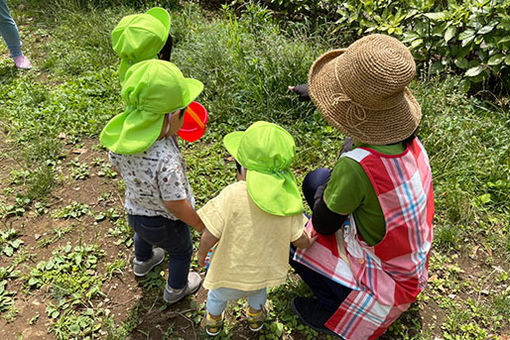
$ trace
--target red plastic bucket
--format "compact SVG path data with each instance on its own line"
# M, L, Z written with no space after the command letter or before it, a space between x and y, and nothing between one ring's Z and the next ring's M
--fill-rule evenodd
M208 113L203 105L195 101L191 102L186 110L184 117L184 122L182 128L178 131L178 135L183 139L190 142L193 142L201 138L205 131L206 126L208 119Z

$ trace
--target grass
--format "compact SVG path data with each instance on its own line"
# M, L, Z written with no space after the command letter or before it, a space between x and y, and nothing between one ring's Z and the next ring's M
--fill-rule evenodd
M105 180L118 182L118 192L123 193L122 184L108 165L97 159L64 161L63 149L79 148L86 138L96 138L104 125L112 116L123 110L116 70L118 61L110 46L109 33L121 17L151 7L153 3L129 1L89 2L77 0L55 0L47 2L15 0L8 3L21 30L25 51L36 67L31 72L16 72L8 58L0 58L0 125L5 136L8 160L12 162L13 173L0 194L0 213L4 222L0 254L0 309L3 317L13 321L20 316L12 306L12 297L50 289L46 314L32 320L35 326L46 318L52 319L51 334L60 339L98 336L110 339L123 339L136 330L140 316L149 311L151 304L147 299L159 293L163 280L158 272L141 283L148 296L119 323L103 308L95 308L104 283L126 271L130 263L119 258L101 254L97 244L72 244L70 250L56 248L52 243L68 238L75 243L67 227L60 227L41 239L39 248L53 250L53 255L31 263L32 253L23 253L22 231L11 232L7 224L17 219L48 216L57 221L71 221L79 227L91 220L109 222L104 241L114 243L124 253L132 254L132 233L121 213L122 205L113 206L114 192L104 192L93 206L78 201L52 208L51 199L64 184L83 182L99 171ZM457 88L460 78L432 78L412 83L413 92L422 106L423 117L419 135L429 154L433 171L436 209L434 248L430 260L431 280L420 300L390 328L385 338L426 339L438 336L447 339L493 338L510 332L508 279L510 252L510 204L508 198L510 188L509 109L475 97L467 97ZM332 168L344 137L325 123L311 103L300 103L287 90L288 85L305 82L308 70L314 59L329 48L327 37L315 33L305 24L280 25L269 11L250 4L237 16L227 8L214 13L206 12L194 3L167 1L160 4L172 10L172 33L175 43L172 59L186 75L200 79L206 86L199 99L210 111L207 134L197 143L182 143L192 187L199 207L233 180L234 165L226 161L228 155L222 144L222 135L245 127L258 120L272 121L286 128L296 138L297 154L294 169L299 182L308 171L320 166ZM271 325L262 334L266 339L294 336L313 339L318 334L298 322L289 310L290 297L308 293L306 287L292 278L285 285L271 291L269 295L272 304ZM59 279L60 273L81 255L79 263L93 253L97 262L76 270L73 278ZM224 336L231 337L237 325L242 306L234 305ZM10 287L20 278L6 274L12 270L23 270L26 289L14 293ZM186 318L199 320L204 307L197 306ZM164 326L164 336L171 339L178 326ZM56 268L42 272L49 262ZM0 52L6 54L5 45L0 45ZM87 273L96 274L92 281ZM15 262L16 254L24 255Z

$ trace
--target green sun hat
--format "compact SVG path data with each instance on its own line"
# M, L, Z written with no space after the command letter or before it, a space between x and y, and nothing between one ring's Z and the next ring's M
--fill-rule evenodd
M132 154L144 151L150 147L160 135L164 120L165 114L170 113L188 106L203 90L203 84L198 80L184 77L179 69L172 63L163 60L151 59L134 64L126 74L126 78L122 88L121 95L127 106L124 112L114 117L107 123L100 136L100 143L111 151L121 154Z
M248 192L251 198L259 208L271 214L281 216L289 216L303 212L303 204L295 177L289 168L295 157L295 143L293 137L283 128L275 124L263 121L254 122L246 131L232 132L225 136L223 141L226 148L233 157L247 170L246 181Z
M130 15L123 18L121 20L113 30L111 34L113 48L121 60L119 74L121 82L124 81L126 71L134 64L144 60L157 58L157 55L163 47L168 37L170 29L170 15L165 9L158 7L154 7L145 13Z

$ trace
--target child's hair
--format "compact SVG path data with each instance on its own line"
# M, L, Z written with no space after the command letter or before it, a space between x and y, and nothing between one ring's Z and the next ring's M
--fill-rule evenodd
M235 160L236 166L236 171L237 173L242 175L243 174L245 169L244 168L237 160Z
M172 50L173 40L171 34L169 34L165 44L158 54L159 59L161 60L170 61L171 52Z

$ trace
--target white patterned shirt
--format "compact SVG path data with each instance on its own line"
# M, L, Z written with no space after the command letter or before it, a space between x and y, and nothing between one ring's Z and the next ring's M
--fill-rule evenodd
M128 214L148 216L162 216L174 220L178 219L165 208L163 201L172 201L186 199L194 206L195 202L186 173L186 163L173 139L163 139L157 141L146 151L131 155L119 154L110 151L108 155L111 163L115 166L120 173L125 183L126 188L125 195L125 208Z

